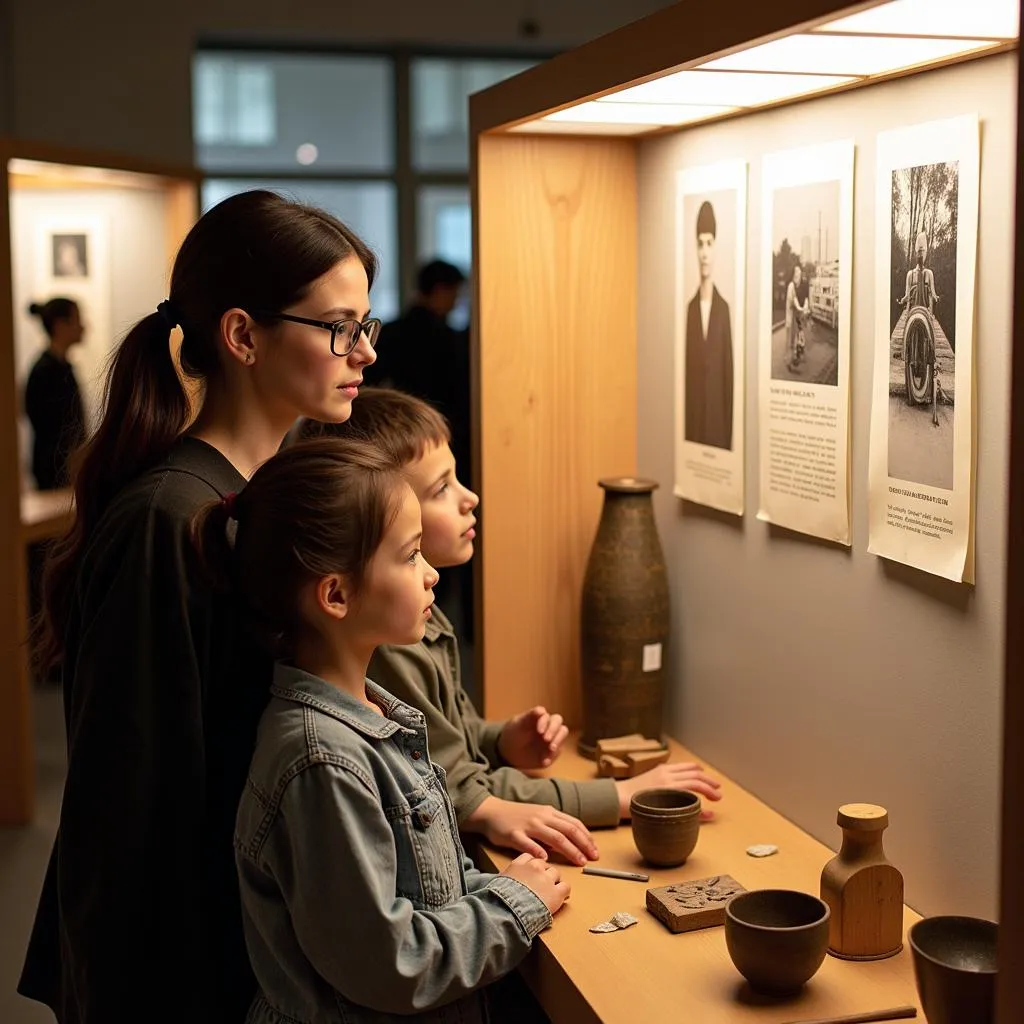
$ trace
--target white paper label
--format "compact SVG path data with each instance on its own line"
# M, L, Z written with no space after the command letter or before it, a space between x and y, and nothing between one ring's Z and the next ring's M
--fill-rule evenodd
M660 669L662 662L662 643L644 644L642 659L642 668L643 672L652 672Z

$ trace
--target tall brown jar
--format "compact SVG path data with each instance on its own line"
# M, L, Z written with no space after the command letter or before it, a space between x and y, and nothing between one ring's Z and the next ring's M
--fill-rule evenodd
M593 758L597 739L634 733L661 740L665 683L666 648L670 623L669 595L666 568L653 514L652 494L657 482L626 477L598 481L605 492L603 510L588 561L583 586L581 616L581 664L584 725L578 749Z

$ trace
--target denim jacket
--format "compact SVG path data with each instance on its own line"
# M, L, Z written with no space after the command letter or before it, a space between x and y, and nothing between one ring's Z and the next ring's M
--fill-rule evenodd
M271 700L260 722L256 749L237 816L235 844L247 945L260 989L247 1018L249 1024L316 1024L390 1021L416 1013L424 1021L467 1024L488 1019L482 987L516 967L552 916L534 892L511 878L481 873L464 857L442 770L428 759L424 715L367 681L367 696L385 712L382 716L321 679L285 665L277 665Z

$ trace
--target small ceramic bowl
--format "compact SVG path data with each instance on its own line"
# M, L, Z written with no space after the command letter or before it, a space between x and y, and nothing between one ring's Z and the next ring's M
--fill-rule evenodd
M684 863L692 852L699 836L701 804L699 796L691 792L666 789L643 790L633 796L630 807L632 832L636 847L645 861L656 867L673 867Z
M929 1024L991 1024L994 1018L994 996L997 973L997 946L998 926L991 921L961 916L942 916L924 919L914 924L908 934L913 960L918 993Z
M783 996L794 994L814 975L823 962L828 944L830 911L828 905L816 896L794 890L764 889L738 894L726 904L725 936L728 950L735 966L755 991L768 995Z

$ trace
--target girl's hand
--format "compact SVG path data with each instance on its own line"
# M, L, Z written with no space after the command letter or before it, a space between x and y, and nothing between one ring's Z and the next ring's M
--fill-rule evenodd
M503 728L498 740L498 752L506 763L518 769L549 767L557 757L568 734L561 715L551 714L542 706L537 706L509 720Z
M690 762L663 764L632 778L615 782L619 795L620 816L623 820L630 818L630 800L634 794L646 789L661 788L690 791L712 801L718 801L721 797L719 781L705 772L699 764ZM701 819L706 821L714 818L714 811L702 807Z
M580 866L598 858L598 851L590 832L578 819L547 805L516 803L491 796L485 799L463 823L463 830L482 834L491 845L522 851L538 859L547 860L549 850L563 856L568 862Z
M570 885L562 880L558 868L527 853L523 853L512 862L500 874L515 879L524 885L543 901L552 915L556 914L570 895Z

